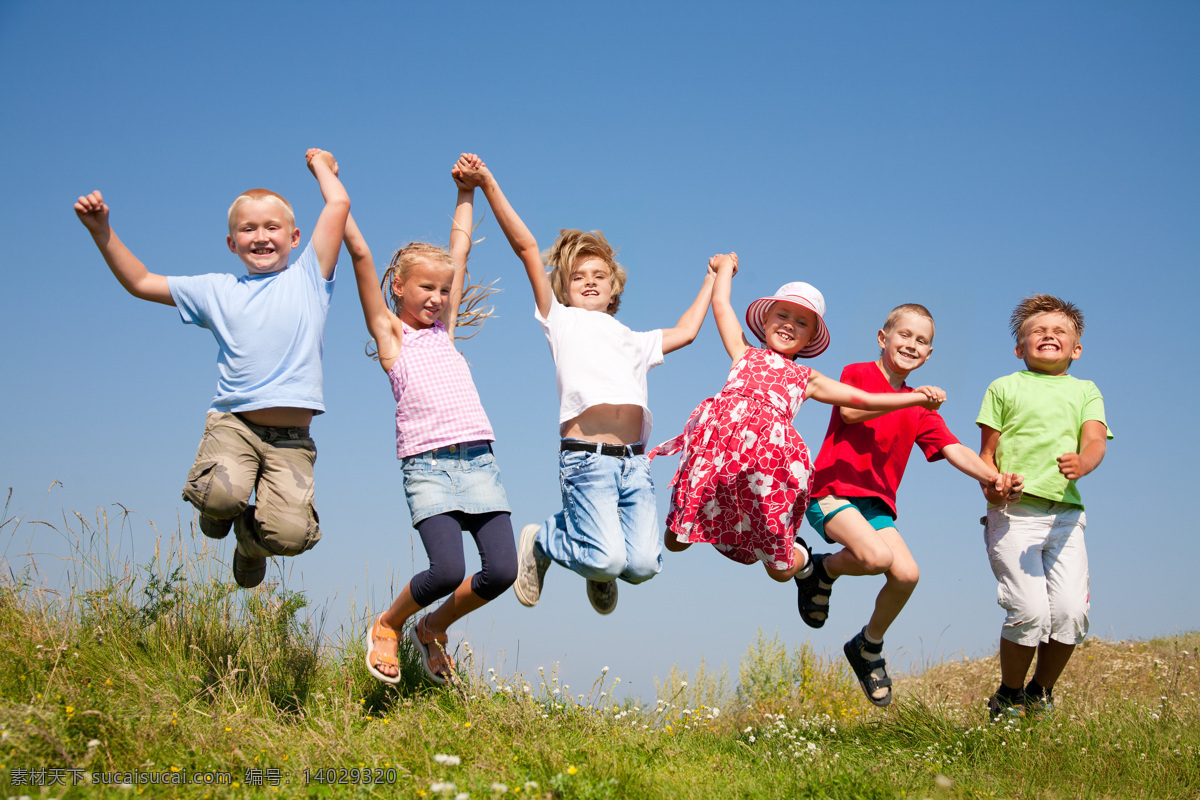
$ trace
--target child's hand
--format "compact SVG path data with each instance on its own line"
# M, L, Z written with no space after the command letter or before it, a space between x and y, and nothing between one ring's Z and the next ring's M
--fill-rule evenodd
M921 406L931 410L937 410L946 399L946 393L939 387L926 385L915 388L914 393L925 395L925 400L920 403Z
M1056 459L1060 473L1069 480L1076 480L1087 474L1083 467L1081 456L1077 453L1066 453Z
M469 153L463 153L452 169L451 174L459 188L470 189L481 187L490 176L485 164L477 155Z
M109 208L104 202L101 192L97 190L85 196L80 196L74 206L75 211L80 221L90 232L98 232L108 228Z
M332 172L334 176L338 176L338 164L330 152L316 148L311 148L306 151L306 162L311 172L316 176L316 164L322 164L328 168Z
M722 268L731 269L731 275L736 275L738 270L738 259L737 254L732 252L728 254L719 254L715 255L709 259L708 266L709 271L715 274L719 272Z

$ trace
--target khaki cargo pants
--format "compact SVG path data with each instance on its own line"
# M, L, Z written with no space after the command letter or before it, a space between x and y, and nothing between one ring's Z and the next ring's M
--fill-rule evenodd
M249 557L292 556L310 549L320 540L319 521L314 506L314 465L317 453L307 427L266 427L252 424L232 413L209 413L194 464L189 473L181 495L203 514L222 520L232 519L239 551ZM255 496L255 505L249 505L252 491Z

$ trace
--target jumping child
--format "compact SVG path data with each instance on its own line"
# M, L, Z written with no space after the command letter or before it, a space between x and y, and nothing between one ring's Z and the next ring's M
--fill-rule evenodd
M668 354L693 342L707 312L714 279L709 271L696 298L672 328L635 333L615 319L627 277L602 233L563 229L543 257L535 239L504 196L493 176L481 162L465 172L466 181L481 188L503 232L525 267L534 296L537 320L541 323L555 363L560 404L560 478L563 508L541 525L531 524L523 528L518 550L519 570L514 592L522 604L533 607L540 598L545 572L552 560L587 578L587 595L595 611L609 615L617 605L617 577L631 584L643 583L661 571L661 542L657 534L657 513L645 444L653 421L648 407L646 374Z
M322 370L323 333L350 199L337 176L337 165L331 153L311 148L305 155L309 167L319 184L325 203L307 247L291 265L288 258L301 239L290 203L267 189L252 189L237 197L228 212L227 248L245 264L247 275L213 274L169 277L151 273L119 239L109 224L109 209L98 190L79 198L73 207L120 284L135 297L177 307L183 322L210 329L219 346L217 392L207 413L205 430L182 494L199 512L198 526L205 537L224 539L232 525L237 542L233 558L233 575L238 585L250 589L263 581L269 556L295 556L315 546L321 536L314 504L315 445L308 432L312 417L324 412Z
M408 631L429 680L443 685L455 667L446 649L448 626L501 594L512 585L516 572L516 556L508 504L491 446L494 436L465 360L454 348L456 326L481 323L483 315L473 310L488 292L465 285L467 257L470 251L474 188L462 182L461 174L472 162L464 155L451 170L459 191L448 251L430 244L412 243L395 252L383 277L381 293L370 251L352 217L347 221L345 243L352 258L364 316L375 346L374 356L388 376L396 402L397 457L402 461L404 490L413 521L429 559L429 569L414 576L368 630L366 664L371 675L385 683L400 683L397 634L411 617L440 598L447 598L436 610L421 617ZM481 571L466 578L462 531L471 533L479 550Z
M1015 355L1025 362L1026 369L997 379L988 388L976 423L981 427L981 459L999 469L1019 471L1026 476L1026 491L1019 501L988 493L985 538L991 567L999 583L998 603L1008 611L999 642L1001 683L987 705L993 718L1053 709L1052 690L1077 645L1087 635L1090 597L1088 563L1084 539L1086 516L1076 481L1096 469L1106 454L1107 440L1114 437L1106 424L1102 395L1093 382L1066 375L1071 363L1080 357L1084 317L1075 305L1047 294L1025 298L1011 314L1010 329L1016 341ZM1023 683L1036 652L1037 662L1031 681Z
M884 635L914 591L919 575L917 564L896 527L896 494L914 444L919 446L929 462L945 459L959 470L1005 495L1020 492L1020 477L1000 474L954 437L937 411L918 407L885 413L843 408L833 408L829 425L816 461L811 501L806 516L812 526L827 542L844 545L836 554L815 554L813 574L800 581L799 611L806 624L818 628L824 625L829 613L829 598L834 580L841 575L887 575L869 622L843 649L869 701L877 706L887 706L893 697L882 649ZM881 355L876 361L852 364L843 369L841 382L865 391L886 394L927 393L941 391L927 386L910 389L904 380L927 361L932 352L935 328L931 313L920 304L904 304L892 310L876 336Z
M785 283L773 296L756 299L747 309L746 322L764 347L750 346L730 302L731 281L738 267L737 255L715 255L710 263L717 275L711 299L714 317L725 348L733 363L725 386L717 396L704 400L691 415L682 434L654 449L652 457L682 451L673 486L664 539L668 550L681 551L698 542L710 543L725 556L744 565L762 561L768 575L780 583L811 574L811 559L806 544L795 533L807 503L812 480L809 450L791 422L803 401L810 398L826 403L867 410L889 410L919 405L935 409L945 396L938 390L900 395L867 393L833 380L810 368L796 363L794 359L814 357L827 349L830 339L824 319L825 303L821 292L806 282Z

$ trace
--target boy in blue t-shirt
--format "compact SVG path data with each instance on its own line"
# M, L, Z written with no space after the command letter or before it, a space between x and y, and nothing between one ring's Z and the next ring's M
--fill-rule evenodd
M321 536L313 501L313 464L317 453L308 428L313 416L324 412L321 364L324 326L350 201L331 153L310 148L305 157L326 201L307 247L290 266L289 257L302 238L289 203L280 194L255 188L239 196L230 208L227 245L248 269L239 279L225 273L171 278L151 273L119 239L109 224L109 209L98 190L79 198L74 208L118 281L135 297L177 307L184 322L208 328L219 344L218 384L195 461L182 493L198 510L200 531L212 539L224 538L232 526L237 540L232 569L237 585L250 589L264 580L267 557L296 555L314 546Z

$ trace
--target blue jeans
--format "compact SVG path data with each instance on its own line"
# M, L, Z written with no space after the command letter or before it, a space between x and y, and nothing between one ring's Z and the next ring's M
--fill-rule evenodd
M620 578L632 584L644 582L660 572L662 565L662 537L659 533L654 492L647 456L614 457L591 452L568 451L560 453L560 482L564 509L549 518L537 533L535 550L588 579L605 582Z

